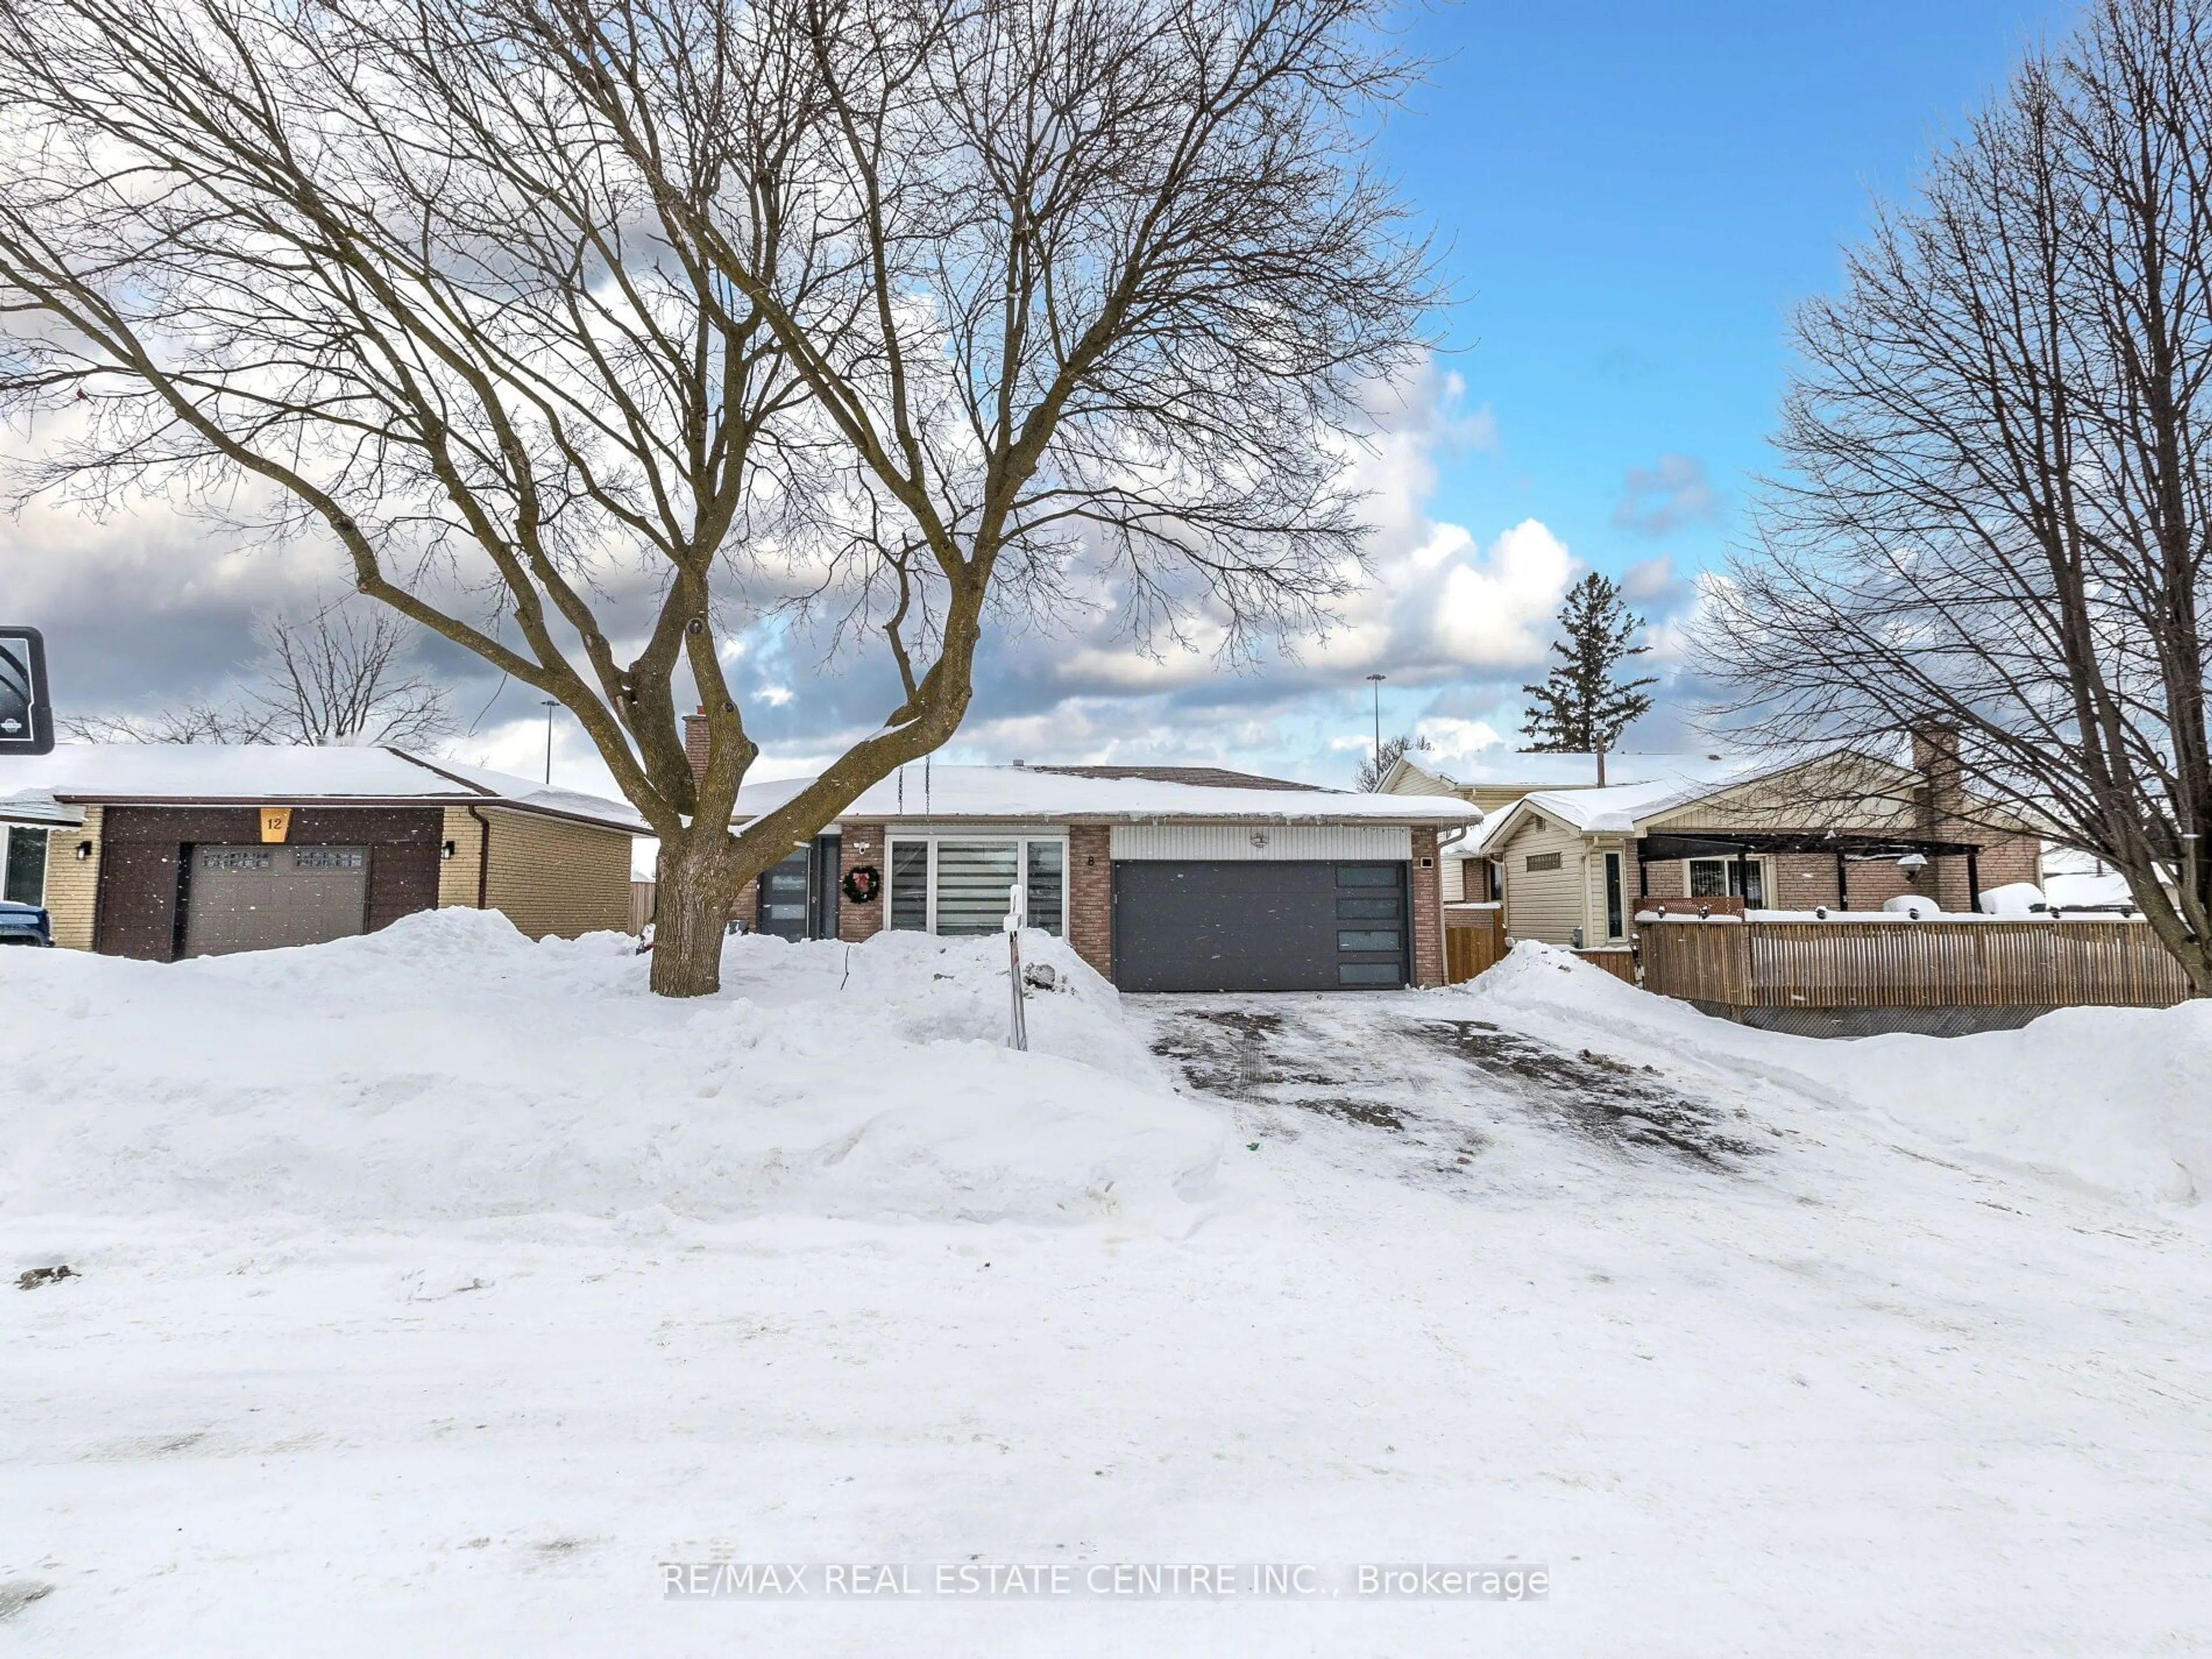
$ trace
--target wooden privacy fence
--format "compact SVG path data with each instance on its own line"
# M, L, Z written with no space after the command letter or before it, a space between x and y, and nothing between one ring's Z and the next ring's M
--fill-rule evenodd
M1459 983L1472 979L1502 958L1507 948L1502 925L1502 910L1497 904L1444 907L1444 933L1446 982Z
M1628 947L1595 947L1575 951L1579 960L1633 985L1638 982L1638 963L1634 951Z
M2168 1006L2191 996L2185 975L2146 923L2112 921L1715 922L1651 920L1640 923L1644 987L1664 995L1745 1007Z
M657 884L653 881L634 878L629 884L628 931L634 935L641 933L646 924L653 920L654 915Z

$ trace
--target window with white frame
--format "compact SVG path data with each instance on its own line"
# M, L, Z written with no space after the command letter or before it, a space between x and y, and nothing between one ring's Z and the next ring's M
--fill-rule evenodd
M0 855L5 855L0 865L0 899L43 908L49 831L43 829L18 826L0 826Z
M954 936L988 934L1000 930L1012 888L1018 880L1024 886L1028 926L1056 936L1065 932L1066 848L1064 837L974 834L910 836L893 832L889 837L889 924L891 928Z
M1696 858L1686 861L1686 895L1692 898L1742 896L1747 908L1765 908L1769 885L1765 859L1751 857L1743 858Z

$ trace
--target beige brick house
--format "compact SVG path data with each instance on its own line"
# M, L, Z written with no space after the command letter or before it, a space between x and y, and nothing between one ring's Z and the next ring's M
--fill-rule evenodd
M1638 908L1703 904L1715 910L1878 910L1889 899L1918 893L1950 913L1972 910L1982 890L2006 884L2040 882L2041 840L2034 828L1963 791L1940 745L1920 744L1911 767L1844 749L1780 766L1737 763L1730 775L1525 794L1487 826L1476 851L1486 879L1500 884L1509 936L1597 948L1626 942Z
M50 911L56 945L153 960L318 942L376 930L416 910L453 907L499 909L532 938L627 927L632 838L647 828L628 805L388 749L200 744L58 745L50 756L8 762L10 789L54 808L52 821L33 823L24 813L5 829L10 891Z
M1030 926L1064 937L1089 963L1123 989L1156 991L1351 989L1441 984L1444 969L1439 880L1441 849L1482 822L1481 810L1458 799L1357 794L1209 768L1024 766L914 765L866 792L829 830L764 875L738 910L747 926L794 939L864 939L887 927L952 936L998 933L1014 884L1023 886ZM740 819L775 808L804 781L748 787L738 802Z

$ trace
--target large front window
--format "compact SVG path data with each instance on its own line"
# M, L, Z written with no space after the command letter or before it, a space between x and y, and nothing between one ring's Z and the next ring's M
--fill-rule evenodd
M0 883L0 896L10 902L43 907L48 834L46 830L23 827L0 827L0 844L4 844L4 878Z
M894 834L890 839L890 927L956 937L987 934L1000 931L1016 883L1024 886L1028 926L1057 936L1064 932L1066 845L1057 837L955 836L905 837Z

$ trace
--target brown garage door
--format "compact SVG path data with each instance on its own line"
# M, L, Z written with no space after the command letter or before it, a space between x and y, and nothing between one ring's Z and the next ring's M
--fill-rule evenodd
M318 943L362 933L366 925L368 865L368 848L356 847L228 846L199 845L191 849L185 891L185 956L221 954Z

